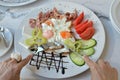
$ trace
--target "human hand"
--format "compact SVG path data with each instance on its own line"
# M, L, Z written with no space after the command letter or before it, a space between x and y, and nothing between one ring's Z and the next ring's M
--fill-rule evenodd
M18 62L14 59L11 59L11 58L4 61L5 62L0 62L0 80L20 80L20 73L22 69L29 61L32 57L32 55L29 55L29 56L21 61L22 62L16 63Z
M112 67L111 67L109 63L103 60L102 59L98 60L98 64L89 59L86 55L84 58L84 59L87 64L90 68L92 76L91 75L91 80L118 80L118 73L116 69Z

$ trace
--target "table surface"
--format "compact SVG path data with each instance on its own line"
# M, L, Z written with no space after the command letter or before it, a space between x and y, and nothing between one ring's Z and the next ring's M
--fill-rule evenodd
M109 13L110 6L112 2L112 0L64 0L66 1L70 1L81 4L94 11L95 12L96 12L101 15L103 16L101 17L98 15L104 26L106 35L106 41L104 50L101 57L99 58L102 58L108 61L113 67L117 68L117 69L119 73L120 72L120 64L119 60L120 60L119 56L120 54L120 42L119 44L120 39L120 35L113 27L109 18ZM37 1L31 4L17 7L6 7L0 6L0 10L2 9L6 10L5 9L9 11L10 12L6 12L4 17L1 21L0 19L0 25L1 25L8 28L12 31L12 32L14 36L15 32L19 26L24 17L29 13L29 9L31 9L31 10L35 8L36 7L41 6L43 4L53 2L57 0L37 0ZM24 68L21 73L21 79L24 80L53 80L55 79L50 79L41 77L36 75L26 68ZM90 80L91 76L90 74L90 70L88 70L84 72L83 73L70 78L64 79L60 79L63 80ZM11 53L15 51L14 44L11 49L10 48L9 52L4 55L5 56L0 57L0 61L2 61L9 57ZM108 18L106 18L107 16ZM120 73L119 74L120 77ZM120 78L118 79L120 80Z

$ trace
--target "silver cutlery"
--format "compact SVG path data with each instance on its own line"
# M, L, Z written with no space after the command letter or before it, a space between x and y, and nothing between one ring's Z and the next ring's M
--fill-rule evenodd
M3 38L3 39L5 46L6 48L7 46L7 40L4 34L4 28L2 27L0 27L0 31Z

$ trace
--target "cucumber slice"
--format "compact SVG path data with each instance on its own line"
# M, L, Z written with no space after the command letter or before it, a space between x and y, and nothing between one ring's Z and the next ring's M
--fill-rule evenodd
M31 46L35 44L35 42L34 38L28 38L30 39L26 39L25 42L26 45Z
M39 37L35 39L35 43L39 46L43 44L46 44L47 43L47 39L42 37L41 38Z
M69 48L74 51L75 50L74 43L71 39L66 39L65 41L64 39L64 44Z
M33 37L37 35L37 33L38 33L36 28L32 30L32 35Z
M81 49L82 43L79 41L75 41L74 45L75 49L75 52L79 53L80 51L80 47Z
M42 30L40 29L34 29L32 33L32 37L26 40L25 43L29 46L35 45L35 44L39 46L43 44L46 44L47 43L47 39L42 36Z
M88 48L90 49L81 50L79 54L84 55L90 56L94 54L95 53L95 49L93 48Z
M95 46L97 43L95 39L85 40L80 39L79 42L80 40L82 44L81 49L87 49Z
M42 33L42 29L40 29L36 27L34 27L36 28L32 30L32 35L33 37L39 34L41 37Z
M72 52L72 53L69 54L71 61L78 66L81 66L85 64L85 62L81 55L77 53Z

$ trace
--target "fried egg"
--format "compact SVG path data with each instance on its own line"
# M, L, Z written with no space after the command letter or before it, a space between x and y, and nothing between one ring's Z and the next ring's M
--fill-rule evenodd
M49 41L47 42L55 42L55 41L59 42L63 42L64 39L61 37L60 32L65 31L66 31L70 32L71 30L70 31L71 21L67 21L69 22L65 21L68 20L64 17L61 19L53 19L55 18L50 19L46 22L42 23L42 29L43 33L47 31L51 31L50 30L53 32L53 36L47 40ZM50 35L49 33L48 35Z

